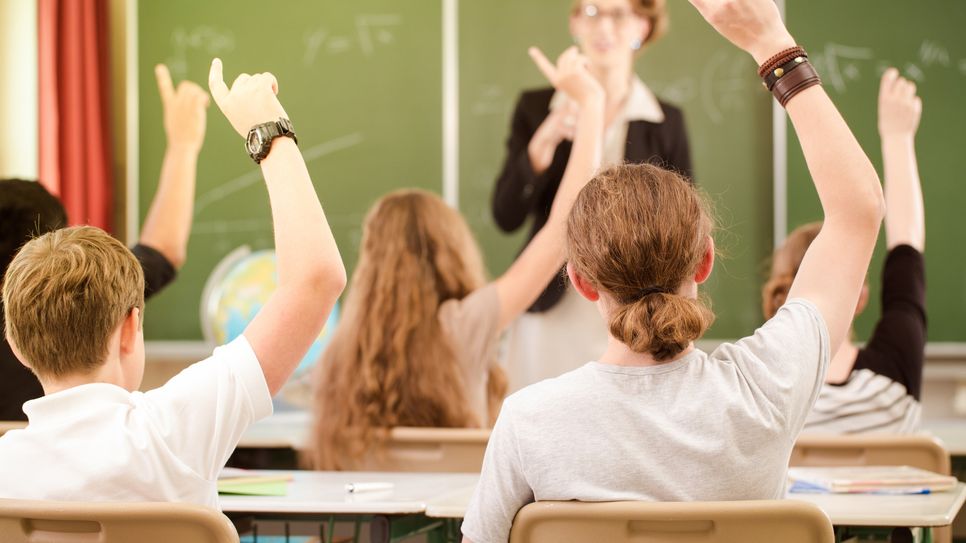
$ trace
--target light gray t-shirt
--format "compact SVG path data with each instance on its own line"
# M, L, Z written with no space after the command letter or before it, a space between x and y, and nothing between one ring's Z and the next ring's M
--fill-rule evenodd
M780 499L784 494L786 470L790 452L823 381L830 358L827 329L817 307L798 298L787 303L753 335L732 344L722 344L710 354L695 350L676 361L651 367L625 367L592 362L567 374L527 387L506 399L487 447L480 482L469 505L461 531L475 543L507 542L512 520L518 510L529 502L545 500L612 501L617 500L679 501L702 500Z

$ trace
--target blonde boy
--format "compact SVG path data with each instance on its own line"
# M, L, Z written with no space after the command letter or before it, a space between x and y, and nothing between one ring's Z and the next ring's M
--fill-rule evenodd
M0 438L0 497L101 501L187 501L217 507L216 477L243 432L252 422L272 413L271 397L282 386L321 329L346 280L344 267L292 133L268 137L260 163L272 204L279 280L278 288L242 336L187 369L160 388L145 393L137 392L144 370L143 318L143 274L135 258L121 243L94 227L78 227L51 232L26 244L8 267L3 287L7 337L18 359L38 376L46 395L23 405L30 425ZM240 75L230 89L223 83L221 62L214 60L208 85L217 104L240 135L288 117L276 97L277 84L272 74Z

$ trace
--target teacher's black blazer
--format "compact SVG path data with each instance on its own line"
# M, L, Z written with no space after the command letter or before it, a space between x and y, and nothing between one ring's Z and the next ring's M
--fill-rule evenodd
M535 175L529 161L527 149L530 139L549 113L549 105L554 92L553 87L524 92L519 99L514 112L504 165L496 183L492 199L492 211L496 223L504 232L511 232L520 228L529 216L533 218L527 244L545 224L571 152L572 142L566 140L559 144L549 168L540 175ZM629 122L624 160L629 163L652 163L680 172L689 179L693 179L689 145L683 115L681 109L659 100L665 116L664 122L634 121ZM566 287L563 273L551 282L533 305L529 308L529 312L542 312L552 307L561 299Z

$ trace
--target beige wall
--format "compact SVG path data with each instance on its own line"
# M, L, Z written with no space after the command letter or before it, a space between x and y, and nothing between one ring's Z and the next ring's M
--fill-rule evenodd
M13 177L36 179L38 175L38 128L37 57L36 0L0 0L0 79L3 83L0 87L0 172L0 178Z

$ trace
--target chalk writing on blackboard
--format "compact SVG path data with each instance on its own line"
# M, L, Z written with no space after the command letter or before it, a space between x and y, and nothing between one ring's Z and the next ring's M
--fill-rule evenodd
M966 59L959 60L955 65L954 57L946 47L940 43L930 40L924 40L918 50L911 50L906 58L877 58L875 52L872 48L830 42L809 57L826 84L839 93L846 92L850 84L867 77L879 77L886 68L893 66L898 68L904 76L918 83L924 83L931 73L935 74L937 70L954 70L958 67L959 73L966 76Z
M402 16L394 14L362 14L355 17L354 30L348 33L334 33L327 27L320 27L306 32L303 37L304 52L303 57L303 64L312 65L317 59L320 53L332 56L346 53L357 50L367 57L373 56L380 47L391 46L396 40L395 28L402 24Z
M171 35L172 54L166 60L169 70L176 79L187 78L189 53L195 52L200 54L208 61L211 57L222 56L234 50L236 44L234 34L229 30L204 25L192 28L179 27L175 28Z

